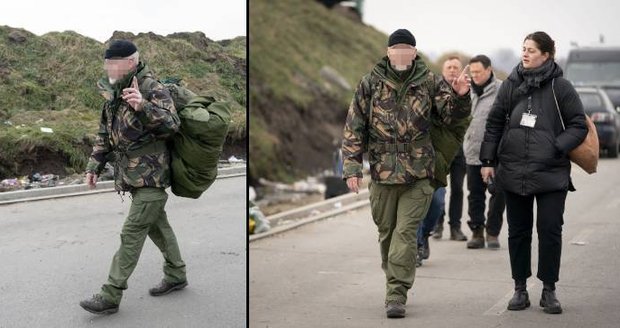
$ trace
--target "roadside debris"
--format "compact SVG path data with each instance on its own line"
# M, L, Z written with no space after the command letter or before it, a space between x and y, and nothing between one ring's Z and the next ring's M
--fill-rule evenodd
M0 192L4 192L42 188L46 188L67 185L75 185L84 183L85 174L77 173L63 177L53 174L36 172L29 176L16 177L12 178L7 178L0 181ZM114 179L114 166L107 162L105 168L98 177L98 181L109 181ZM238 160L237 164L245 161L242 160ZM229 163L225 159L222 163ZM219 165L221 167L227 165Z
M236 158L235 156L232 156L228 158L228 162L231 163L241 163L245 162L245 160Z
M18 178L11 178L0 181L0 192L6 191L25 190L40 188L55 187L59 182L59 176L52 174L44 174L36 173L31 176L25 176Z
M259 183L264 186L271 188L276 192L283 192L304 193L308 194L317 193L321 194L325 192L325 184L319 182L319 179L315 177L309 177L305 180L297 181L292 184L288 184L270 181L263 178L259 178Z
M271 228L269 222L261 211L259 207L257 206L250 200L249 203L249 230L250 234L255 234L262 233L267 231Z

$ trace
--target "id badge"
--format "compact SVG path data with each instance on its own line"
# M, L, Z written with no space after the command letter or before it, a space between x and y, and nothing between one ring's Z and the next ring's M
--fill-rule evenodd
M520 124L522 126L533 128L535 125L537 117L537 115L527 113L523 113L522 118Z

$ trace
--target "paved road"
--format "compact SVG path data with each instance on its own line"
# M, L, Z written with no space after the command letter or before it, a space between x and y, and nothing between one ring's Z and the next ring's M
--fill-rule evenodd
M246 180L244 176L218 180L198 201L170 196L167 207L169 220L175 231L187 267L189 286L185 290L156 298L148 296L148 289L161 280L163 259L154 244L147 239L140 261L130 280L118 313L110 316L99 316L88 313L78 306L79 301L97 292L106 279L111 259L120 242L119 233L130 204L128 197L122 202L117 193L110 193L0 206L0 327L227 327L246 327L246 210Z
M384 276L381 270L376 228L372 222L368 207L333 218L318 222L250 244L250 327L288 328L371 327L477 327L620 327L620 160L602 159L598 174L589 176L574 167L573 178L578 191L568 195L564 227L562 264L557 293L564 309L563 315L546 315L538 306L542 285L535 277L528 281L532 307L524 311L504 311L514 286L510 276L506 223L500 235L501 250L467 250L464 242L431 240L431 258L418 270L414 286L410 292L406 319L386 319L383 306ZM533 270L535 276L537 260L537 239L534 235ZM469 229L465 229L467 235L471 236Z

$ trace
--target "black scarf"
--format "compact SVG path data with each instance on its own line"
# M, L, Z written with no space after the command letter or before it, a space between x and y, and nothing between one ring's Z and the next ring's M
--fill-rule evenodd
M487 81L481 85L479 86L472 81L471 85L474 91L478 97L481 97L483 95L485 87L486 88L493 80L493 78L494 76L492 71L491 74Z
M519 86L518 89L520 91L524 94L528 94L531 90L535 88L539 88L542 83L553 78L561 76L563 75L562 69L551 59L549 59L539 67L531 69L524 68L522 62L519 63L516 69L518 74L522 77L523 81Z

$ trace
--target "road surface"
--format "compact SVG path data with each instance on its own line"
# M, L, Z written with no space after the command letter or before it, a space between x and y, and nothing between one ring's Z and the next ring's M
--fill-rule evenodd
M186 327L246 327L246 274L246 176L217 180L210 189L197 200L175 197L171 193L166 207L170 223L176 234L187 269L189 286L184 290L157 298L149 296L148 289L161 281L163 258L155 245L147 238L138 266L129 281L118 313L106 316L93 315L85 311L78 305L79 301L97 292L106 280L111 260L120 243L119 234L131 202L127 195L124 201L114 192L0 206L0 327Z
M405 327L480 327L620 327L620 160L602 159L597 174L588 176L578 168L573 167L573 177L577 192L569 193L563 229L563 250L560 280L557 284L557 294L565 312L560 315L546 315L538 305L542 287L536 276L537 254L537 237L533 236L532 278L527 281L532 307L524 311L506 311L506 305L513 292L513 282L510 275L506 222L500 235L501 249L468 250L465 242L450 241L445 237L438 241L431 238L431 256L417 272L414 286L410 291L406 319L387 319L383 308L385 279L381 268L376 228L371 219L368 207L250 243L250 327L254 328ZM463 230L470 238L471 232L464 223L468 218L464 208Z

